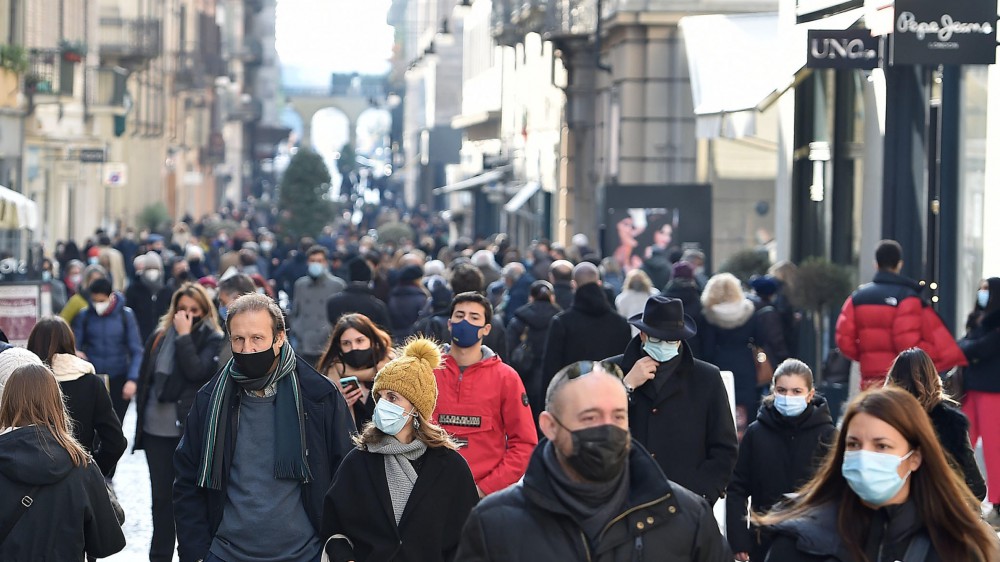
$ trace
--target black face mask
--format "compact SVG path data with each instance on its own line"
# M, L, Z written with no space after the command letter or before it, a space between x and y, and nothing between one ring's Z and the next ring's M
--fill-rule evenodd
M249 378L256 379L263 379L268 373L277 356L272 347L270 346L260 351L253 353L233 353L234 362L240 373Z
M355 369L357 369L374 366L373 355L373 350L369 348L364 350L355 349L342 354L344 363L349 366Z
M630 447L630 435L628 431L613 425L608 424L571 431L572 453L564 460L585 480L593 482L607 482L622 474L628 456ZM564 429L568 429L556 420Z
M200 316L191 316L192 326L196 326L202 319L202 317Z

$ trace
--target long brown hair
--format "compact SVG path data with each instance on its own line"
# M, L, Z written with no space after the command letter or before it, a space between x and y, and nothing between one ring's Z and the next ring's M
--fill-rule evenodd
M830 450L817 474L800 489L798 497L766 514L755 514L752 519L759 526L772 526L781 522L802 517L823 504L836 503L838 507L838 533L855 560L870 562L863 551L870 525L872 510L864 505L847 483L841 472L846 444L847 429L858 414L868 414L890 425L902 434L912 449L919 449L922 460L920 468L910 474L910 496L938 555L943 560L959 560L971 562L995 562L1000 559L997 537L982 522L979 511L979 503L948 463L927 415L912 395L898 388L891 387L863 392L849 404L835 447Z
M167 312L162 316L159 322L158 329L167 330L173 323L173 318L177 310L178 303L181 297L186 296L194 300L203 311L202 323L206 323L212 327L215 332L222 332L222 331L216 319L217 315L216 310L206 290L198 283L187 282L181 285L172 295L170 305Z
M30 364L21 366L14 370L6 383L0 404L0 428L9 428L33 425L47 429L62 448L66 450L75 466L85 466L89 461L90 457L72 435L71 422L63 401L61 390L51 371L43 365Z
M915 397L925 411L929 412L940 403L945 402L956 404L944 391L936 367L928 354L919 348L910 348L900 353L895 359L888 372L884 386L894 385L905 390Z
M389 353L392 341L390 335L376 326L366 315L357 313L350 313L342 316L334 326L326 347L316 366L319 372L325 374L334 362L343 362L343 355L340 345L340 339L347 330L353 328L370 340L374 364L378 365Z
M32 329L28 338L26 348L34 353L46 364L51 366L52 358L55 354L74 354L76 350L76 343L74 335L71 329L64 319L58 316L49 316L39 320Z

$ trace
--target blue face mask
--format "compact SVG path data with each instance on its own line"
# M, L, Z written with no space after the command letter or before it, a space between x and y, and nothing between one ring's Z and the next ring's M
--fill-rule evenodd
M654 342L648 339L643 345L643 350L654 360L660 363L669 361L679 355L680 345L679 341L675 342L659 341Z
M485 326L477 326L464 319L456 323L451 324L452 341L457 347L464 348L474 347L480 341L479 332Z
M402 407L383 398L377 402L374 413L373 420L377 428L387 435L395 436L402 430L406 423L407 419L412 413L406 413Z
M308 275L314 278L317 278L321 276L324 270L324 265L320 263L313 262L308 264Z
M990 293L988 289L980 289L977 293L977 302L980 308L984 308L984 310L989 302Z
M792 396L775 394L774 400L774 404L779 413L786 417L793 418L798 416L804 412L808 405L807 400L805 396Z
M850 487L863 501L875 506L883 505L894 497L903 486L910 473L903 477L898 476L898 467L906 459L913 454L913 450L901 457L892 454L861 450L845 452L842 467L842 474Z
M42 274L42 281L47 282L51 281L52 277L52 273L49 271L43 271Z
M220 306L218 310L221 319L224 321L226 320L228 312L228 310L226 306Z

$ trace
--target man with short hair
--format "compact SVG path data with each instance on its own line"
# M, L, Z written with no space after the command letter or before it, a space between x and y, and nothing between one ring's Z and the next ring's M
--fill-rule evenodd
M484 279L480 270L469 262L454 265L451 277L451 287L453 295L469 292L476 292L485 296L485 288ZM484 336L483 344L489 347L502 361L506 361L508 354L506 342L506 332L504 324L497 318L491 315L490 324L491 328Z
M580 360L598 360L618 354L625 348L631 337L631 331L627 322L612 309L602 285L598 268L589 262L582 262L573 269L573 284L575 288L572 305L554 317L550 325L543 357L543 388L556 372L565 366Z
M901 245L893 240L882 240L875 251L877 271L872 282L859 287L844 303L836 324L836 343L842 354L852 360L860 362L862 389L883 384L886 373L898 354L909 348L918 347L927 352L940 372L945 372L958 365L966 365L967 361L950 333L941 320L921 295L923 288L919 283L900 274L903 265Z
M365 315L381 329L389 332L391 328L389 313L386 304L375 296L372 286L372 271L366 260L358 255L347 262L347 267L349 282L346 288L342 291L329 298L326 304L327 320L332 327L343 315L351 313L359 313Z
M306 254L307 274L295 282L294 294L289 315L289 322L295 342L295 350L311 365L315 365L325 350L332 328L326 316L326 306L328 299L346 289L346 283L329 272L328 251L324 246L316 244L310 247Z
M504 266L501 272L501 277L506 289L503 306L505 327L513 319L515 311L528 303L530 287L535 280L521 262L513 262Z
M451 333L451 341L441 366L435 370L439 395L433 421L450 433L461 446L459 451L469 464L481 497L502 489L514 483L523 475L533 448L538 441L526 391L518 374L496 356L490 348L483 345L483 337L491 331L492 308L488 300L477 291L457 294L452 302L448 326Z
M734 559L706 501L665 477L647 451L629 435L628 400L616 367L583 360L561 370L552 380L546 392L546 410L539 415L539 425L546 439L534 450L523 481L479 502L466 522L456 559L467 562L557 560L640 560L646 558L663 562L730 562Z
M573 302L574 291L572 282L573 270L573 264L567 260L556 260L551 263L548 271L549 279L553 286L554 290L554 295L557 305L564 310L569 309Z
M241 296L228 305L227 323L234 360L199 391L187 419L184 434L175 455L174 510L181 561L272 560L307 562L319 561L323 543L319 534L324 496L342 459L352 448L349 437L354 425L342 396L331 383L291 350L279 306L266 296L254 293Z
M643 444L660 466L667 477L704 498L712 505L723 495L737 460L738 444L727 392L717 366L695 359L687 340L696 334L697 328L693 319L684 312L682 300L656 294L648 299L643 312L630 318L629 322L640 331L628 344L619 363L626 374L623 382L629 395L629 425L634 439Z
M253 281L247 274L234 274L220 281L218 285L219 317L225 336L220 346L217 363L220 368L226 366L233 354L226 323L228 312L228 307L239 297L245 294L256 293L256 287Z

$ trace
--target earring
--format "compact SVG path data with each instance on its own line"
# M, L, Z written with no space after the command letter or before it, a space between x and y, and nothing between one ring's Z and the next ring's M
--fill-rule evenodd
M415 415L414 417L413 426L415 431L416 430L419 429L420 425L419 417L418 419Z

